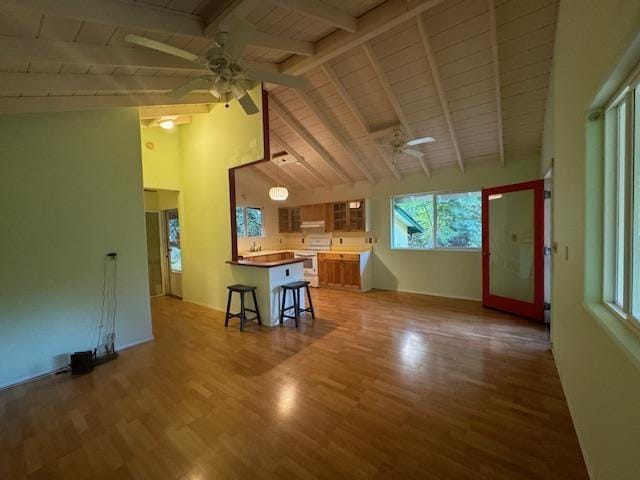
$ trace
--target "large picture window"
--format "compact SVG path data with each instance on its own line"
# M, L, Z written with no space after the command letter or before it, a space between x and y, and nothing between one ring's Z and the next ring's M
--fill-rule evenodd
M261 208L253 207L236 207L236 215L237 237L264 237L264 232L263 213Z
M639 326L640 320L640 98L639 77L636 78L626 86L607 107L605 121L605 250L603 285L603 300L621 316Z
M482 230L481 223L481 191L471 192L441 193L426 193L397 196L392 197L392 230L391 234L392 242L392 248L399 249L479 249L481 245Z

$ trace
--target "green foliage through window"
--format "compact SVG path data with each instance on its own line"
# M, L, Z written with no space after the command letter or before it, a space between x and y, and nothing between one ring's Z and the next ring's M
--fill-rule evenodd
M392 248L430 249L434 248L480 248L482 235L481 216L481 192L465 192L448 194L419 194L393 197Z
M236 207L236 219L237 233L238 237L260 237L264 236L262 211L260 208L250 207Z

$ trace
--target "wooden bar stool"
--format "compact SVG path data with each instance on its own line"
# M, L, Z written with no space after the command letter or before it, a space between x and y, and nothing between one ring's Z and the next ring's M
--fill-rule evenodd
M256 287L238 284L226 287L229 289L225 320L225 327L227 327L230 318L240 318L240 331L243 331L245 322L257 319L259 325L262 325L256 294ZM239 313L230 314L230 308L232 299L232 295L235 291L240 294L240 299L241 309ZM247 293L251 291L255 310L251 309L245 307L245 293ZM250 318L246 318L246 312L250 312L255 314L255 316Z
M306 281L300 281L282 285L282 299L280 313L280 325L284 324L284 318L295 319L295 326L298 327L298 322L301 313L307 312L311 313L312 319L315 319L315 315L311 298L309 286L310 282ZM303 287L306 291L307 297L310 306L306 308L300 308L300 292ZM292 291L293 301L293 305L285 308L287 292ZM294 316L288 315L285 313L294 308Z

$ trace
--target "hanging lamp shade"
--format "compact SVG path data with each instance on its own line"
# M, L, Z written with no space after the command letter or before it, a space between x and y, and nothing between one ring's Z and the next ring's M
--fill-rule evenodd
M288 190L286 187L278 186L274 186L276 187L271 187L269 191L269 196L272 200L279 201L283 201L287 199L289 194Z

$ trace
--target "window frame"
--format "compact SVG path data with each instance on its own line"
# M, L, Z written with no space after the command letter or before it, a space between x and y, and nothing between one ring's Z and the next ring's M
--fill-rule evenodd
M390 235L390 249L397 251L412 251L429 252L433 251L462 252L481 252L482 248L482 239L479 247L441 247L437 246L437 223L438 219L437 212L437 197L443 195L452 195L466 193L479 193L481 198L482 188L474 188L472 189L442 190L438 191L422 192L399 194L391 195L390 200L390 223L389 227ZM412 196L432 196L433 220L433 226L431 234L433 247L428 248L408 247L395 247L394 226L394 220L395 216L394 207L394 202L396 198L410 197ZM482 218L480 218L480 226L482 234Z
M241 233L237 232L237 237L240 238L252 239L257 238L265 238L266 236L265 221L264 208L255 206L236 206L236 216L237 214L237 210L241 208L244 221L243 223L244 227L244 232ZM261 211L260 219L261 231L261 235L257 236L248 236L248 217L247 210L249 209L253 209ZM238 229L236 221L236 231Z
M640 294L635 301L633 297L634 285L633 273L634 249L640 251L640 244L634 245L634 231L640 231L640 211L635 212L637 200L633 187L640 188L634 181L640 167L640 145L636 144L636 137L640 137L640 67L639 65L607 103L604 109L604 191L603 236L602 293L602 304L619 319L632 328L636 333L640 333L640 311L634 316L634 307L638 310L636 303L640 304ZM620 120L619 109L625 104L625 129L624 148L625 162L624 169L620 171ZM624 249L622 257L623 272L619 272L618 266L620 205L624 209L622 216L623 233L622 238ZM618 280L622 278L622 303L617 300ZM619 194L621 182L624 190L622 202ZM624 178L620 183L619 172L623 170ZM634 222L634 215L638 215L638 220Z

